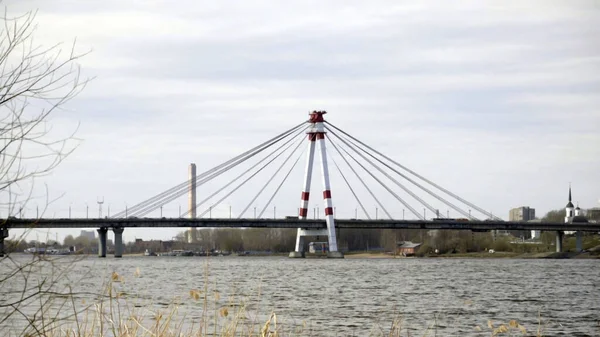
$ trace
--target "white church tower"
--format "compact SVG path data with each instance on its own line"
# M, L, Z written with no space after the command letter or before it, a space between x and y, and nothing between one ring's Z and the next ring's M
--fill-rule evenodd
M574 206L572 202L571 188L569 185L569 194L568 203L566 206L566 210L565 223L571 223L573 219L574 215Z
M578 204L577 207L575 209L575 214L574 212L575 217L582 216L583 216L581 209Z

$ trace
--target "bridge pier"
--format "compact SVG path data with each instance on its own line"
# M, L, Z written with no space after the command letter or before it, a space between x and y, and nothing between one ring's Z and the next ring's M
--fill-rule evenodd
M107 235L108 229L105 227L101 227L101 228L97 230L98 234L98 257L102 258L106 258L107 246Z
M294 251L290 252L289 257L292 258L304 258L305 254L304 250L305 238L307 236L328 236L330 232L326 229L314 229L312 230L299 228L297 234L296 245ZM344 258L344 254L336 250L327 250L327 258Z
M4 257L5 253L4 246L4 239L8 237L8 229L6 228L0 228L0 257Z
M583 250L583 241L582 243L583 238L583 234L581 231L577 231L576 234L576 252L582 252Z
M122 258L123 250L123 243L122 236L124 229L125 228L115 227L117 228L113 228L114 238L115 236L114 245L115 245L114 250L114 257L117 258Z
M556 234L556 252L558 253L562 252L563 248L563 239L564 233L561 231L557 231Z
M304 247L304 242L305 244L303 233L304 229L298 228L295 249L295 250L291 252L290 251L289 258L305 258Z

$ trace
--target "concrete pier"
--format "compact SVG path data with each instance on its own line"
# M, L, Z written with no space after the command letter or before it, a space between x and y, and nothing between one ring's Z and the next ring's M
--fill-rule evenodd
M297 237L296 239L295 250L291 252L290 251L289 258L305 258L304 247L304 230L300 228L298 228L297 233Z
M108 229L104 227L101 228L97 230L98 234L98 257L102 258L106 258L107 246L107 233Z
M124 229L122 228L113 228L114 238L115 236L114 245L115 245L114 250L114 257L117 258L121 258L123 253L123 243L122 236Z
M342 258L343 260L344 256L343 253L342 253L338 251L330 251L328 252L327 253L327 258L335 258L337 259Z
M563 248L563 239L564 233L561 231L557 231L556 234L556 252L558 253L562 252Z
M2 257L5 255L4 244L4 239L8 237L8 229L6 228L0 228L0 257Z
M579 232L576 232L576 252L582 252L583 250L583 234L581 231L577 231Z

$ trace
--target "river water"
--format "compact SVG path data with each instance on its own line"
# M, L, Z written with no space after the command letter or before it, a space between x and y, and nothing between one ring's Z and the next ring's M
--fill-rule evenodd
M91 293L99 291L115 271L123 281L117 286L135 307L156 310L178 304L177 317L192 321L202 316L202 305L190 299L190 289L208 290L212 310L244 302L250 315L260 322L265 322L271 312L276 313L279 327L288 332L302 325L305 336L373 336L387 335L394 320L401 320L402 335L421 336L491 336L488 320L496 327L513 319L524 326L532 336L540 328L546 336L600 336L600 260L450 259L290 259L283 257L230 257L126 257L122 259L87 257L74 262L75 257L65 257L60 260L66 267L69 282L74 290L87 293L78 295L78 301L94 301ZM3 295L23 285L13 280L11 284L3 284ZM38 278L50 271L41 269L32 271ZM14 259L25 261L32 257L22 256Z

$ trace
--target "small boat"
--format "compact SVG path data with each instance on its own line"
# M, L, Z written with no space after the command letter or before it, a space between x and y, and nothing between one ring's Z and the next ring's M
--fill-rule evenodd
M144 253L144 256L157 256L156 253L153 252L148 249L146 249Z

